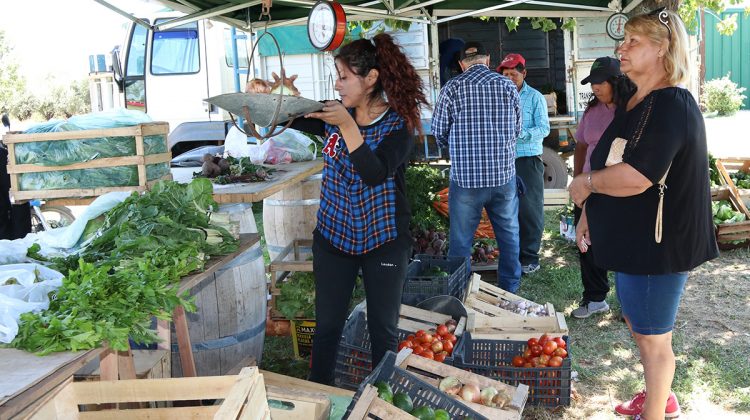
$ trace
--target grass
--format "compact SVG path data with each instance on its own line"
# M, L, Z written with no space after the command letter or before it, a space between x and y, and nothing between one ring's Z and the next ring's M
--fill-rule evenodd
M527 407L524 413L524 419L615 418L614 414L608 417L606 413L612 413L613 406L644 387L643 376L638 350L626 326L619 318L620 307L614 293L614 280L607 301L612 309L610 313L581 320L570 317L570 312L577 307L582 291L577 249L559 236L559 218L556 212L548 211L545 215L545 229L542 245L541 270L523 278L518 294L537 303L551 302L558 311L564 312L569 326L572 366L578 375L571 407L555 410ZM704 399L733 412L750 413L750 370L748 366L748 350L725 345L709 340L695 341L677 329L674 338L674 346L677 359L677 369L673 388L684 411L694 409ZM303 378L308 374L307 361L293 361L291 354L291 339L287 337L267 337L263 363L264 368ZM747 251L740 250L722 254L729 257L745 255Z

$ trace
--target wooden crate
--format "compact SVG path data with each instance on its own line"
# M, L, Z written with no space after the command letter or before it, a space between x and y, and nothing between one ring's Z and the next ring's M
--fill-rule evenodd
M721 200L725 200L729 201L734 210L742 212L748 220L743 222L721 224L716 226L716 236L718 245L722 249L730 249L740 247L744 247L750 245L750 212L744 203L741 193L729 176L729 171L743 170L744 171L750 171L750 159L744 158L723 158L716 160L716 166L725 184L722 188L725 194L715 196L712 190L712 200L716 201Z
M295 420L299 419L320 420L326 420L330 417L331 403L326 394L318 392L312 392L300 390L284 388L271 385L266 385L266 391L272 420Z
M362 393L347 419L354 420L360 420L374 418L393 420L412 420L417 418L410 414L387 402L378 397L378 392L376 388L370 384L366 384Z
M528 396L528 386L523 384L516 386L510 385L451 366L431 360L412 354L411 349L405 348L400 351L396 360L398 366L415 375L433 386L438 387L441 380L446 377L451 376L458 378L463 383L474 383L481 389L493 387L499 391L503 392L511 398L511 402L508 406L501 409L488 407L481 404L460 400L474 410L490 419L505 420L520 419Z
M55 419L76 419L80 418L95 419L211 419L271 419L263 377L255 367L243 368L239 375L169 379L144 379L92 382L73 382L69 380L57 393L48 397L29 418L42 420ZM186 403L215 399L224 401L219 405L199 406L200 405L160 408L106 409L99 411L79 412L79 405L97 404L144 403L156 401L166 401Z
M144 191L159 180L147 181L146 165L161 163L169 163L172 157L170 152L149 155L145 155L144 148L144 136L163 135L165 144L168 150L167 136L169 132L169 124L162 122L155 122L126 127L104 129L26 134L8 134L3 137L3 141L8 148L8 165L7 169L10 176L11 186L10 193L15 200L48 199L71 197L93 197L114 191ZM16 145L22 143L93 139L101 137L135 137L136 155L119 157L102 158L60 166L47 166L32 164L16 164ZM117 167L119 166L137 166L138 176L138 185L130 186L36 190L20 191L20 175L30 173ZM171 175L167 175L160 179L171 179Z
M544 333L559 335L568 334L568 328L563 314L555 311L554 307L550 302L544 305L551 316L539 317L528 317L509 311L498 306L499 301L508 301L529 300L482 281L480 275L474 274L471 279L469 291L464 302L468 312L467 323L467 329L476 338L506 340L525 340L532 337L537 337Z
M302 258L301 248L310 248L312 245L312 240L302 239L295 239L285 247L271 263L267 266L267 271L270 275L269 293L272 297L269 303L270 311L270 318L275 321L278 320L287 320L277 309L276 298L281 294L281 290L277 287L277 283L283 281L294 272L313 272L313 262Z
M565 206L569 205L570 199L569 192L565 189L544 189L544 208L547 210Z
M136 349L132 351L136 377L138 379L150 379L171 378L171 352L167 350L146 350ZM100 364L98 360L95 360L90 363L79 370L75 375L75 379L90 380L96 381L100 379Z

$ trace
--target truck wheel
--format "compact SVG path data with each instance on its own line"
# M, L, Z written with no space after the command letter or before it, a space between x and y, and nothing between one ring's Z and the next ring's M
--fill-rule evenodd
M542 158L544 166L544 189L561 189L566 188L568 175L566 164L558 154L558 153L548 147L544 147L543 150Z

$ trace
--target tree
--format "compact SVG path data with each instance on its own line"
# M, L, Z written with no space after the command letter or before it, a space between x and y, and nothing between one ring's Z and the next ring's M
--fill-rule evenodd
M10 112L14 97L25 94L26 86L25 79L19 74L18 65L12 55L12 50L6 40L4 31L0 28L0 112Z
M676 10L680 15L689 30L693 31L697 29L699 12L703 10L719 15L730 5L737 5L743 3L743 0L645 0L641 6L634 9L633 13L637 14L653 10L662 7L672 10ZM737 28L737 14L733 14L728 16L717 24L717 29L721 35L732 35ZM750 13L750 10L745 11Z

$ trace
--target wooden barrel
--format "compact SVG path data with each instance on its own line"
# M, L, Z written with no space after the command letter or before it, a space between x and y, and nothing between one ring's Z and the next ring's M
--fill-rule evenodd
M188 328L192 346L198 376L223 375L247 357L252 356L260 363L263 351L266 324L267 300L267 286L263 256L260 243L256 243L228 263L218 269L211 279L203 282L191 290L197 308L196 312L187 314ZM247 233L255 224L250 204L232 209L240 223L240 232ZM173 334L172 347L172 377L182 377L182 372L176 338Z
M295 239L311 239L317 222L317 213L319 208L320 196L321 174L316 174L267 198L263 202L263 225L265 239L270 258L273 261L283 249ZM309 248L302 249L303 254L311 252Z

